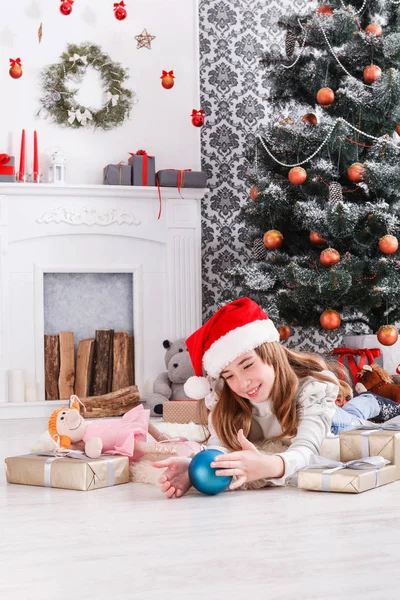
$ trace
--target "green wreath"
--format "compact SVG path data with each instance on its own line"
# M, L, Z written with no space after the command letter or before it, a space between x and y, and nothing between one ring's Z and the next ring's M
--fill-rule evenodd
M99 46L89 43L85 43L80 45L70 44L66 52L61 55L61 62L47 66L42 73L42 87L43 95L40 100L42 106L38 114L45 110L46 116L50 115L57 124L77 129L84 127L91 127L109 130L121 125L129 116L133 103L135 95L133 91L122 87L128 77L127 70L118 63L112 61L109 55L103 53ZM89 65L101 73L103 86L106 97L105 104L98 110L78 104L74 98L79 88L69 90L66 85L66 79L72 79L77 85L81 83Z

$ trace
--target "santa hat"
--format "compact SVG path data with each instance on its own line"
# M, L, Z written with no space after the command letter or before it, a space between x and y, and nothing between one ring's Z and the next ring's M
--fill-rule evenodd
M208 381L203 375L203 367L207 374L213 378L217 378L223 369L233 360L267 342L279 341L280 337L278 332L274 325L260 306L245 296L222 307L200 328L193 333L186 341L187 346L194 370L195 376L189 378L184 385L184 390L188 397L196 399L203 399L210 391L210 386Z

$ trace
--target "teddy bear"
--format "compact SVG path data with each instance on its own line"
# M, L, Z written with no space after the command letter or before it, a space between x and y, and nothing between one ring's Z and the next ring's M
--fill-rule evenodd
M188 396L184 393L184 384L188 378L194 375L194 371L184 338L180 338L173 342L166 340L163 341L163 346L166 350L165 357L165 363L167 371L160 374L156 377L153 386L153 393L147 400L146 405L151 411L152 416L161 416L163 413L163 404L169 400L189 400Z

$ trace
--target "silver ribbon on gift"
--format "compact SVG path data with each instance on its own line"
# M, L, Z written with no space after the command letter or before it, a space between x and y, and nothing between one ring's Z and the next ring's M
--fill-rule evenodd
M400 431L400 422L388 422L380 424L375 424L367 421L366 420L362 426L357 427L358 430L362 430L361 435L361 453L363 458L369 457L370 450L369 449L369 436L375 432L383 430L386 431Z
M330 483L332 474L341 470L347 469L375 471L376 478L375 487L379 487L380 483L380 469L381 469L390 463L390 461L380 456L373 456L349 461L345 463L325 458L314 454L311 458L310 465L304 470L321 469L325 469L322 473L321 489L326 492L330 492Z
M39 456L49 456L44 465L44 487L51 487L51 470L53 462L61 458L68 458L84 460L88 460L88 457L83 452L77 451L71 451L67 452L44 452L32 453ZM115 483L115 465L112 456L106 455L102 455L97 459L89 459L92 461L98 462L105 461L107 468L107 485L112 487ZM96 475L93 471L94 479Z

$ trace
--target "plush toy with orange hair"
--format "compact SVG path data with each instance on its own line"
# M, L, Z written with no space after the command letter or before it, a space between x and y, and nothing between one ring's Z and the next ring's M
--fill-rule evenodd
M154 425L149 422L151 412L139 405L129 411L120 419L99 419L93 422L86 422L80 412L80 406L83 406L78 397L73 395L70 400L70 407L62 407L53 412L48 422L48 430L51 437L59 447L66 449L82 449L89 458L98 458L102 453L115 454L127 456L132 460L136 460L146 453L187 455L193 452L192 443L183 438L170 440L166 434L161 433ZM147 432L157 441L155 442L146 442Z

